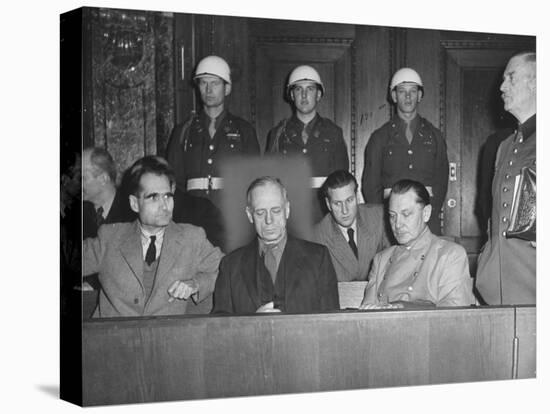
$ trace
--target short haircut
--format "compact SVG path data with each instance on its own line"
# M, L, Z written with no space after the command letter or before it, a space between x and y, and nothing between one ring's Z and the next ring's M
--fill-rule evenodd
M112 183L115 184L116 182L117 172L116 165L110 153L106 150L102 148L98 147L88 147L83 150L84 153L89 151L90 155L90 159L93 170L93 173L96 177L102 173L106 173L109 177Z
M268 184L273 184L279 188L283 196L284 202L288 201L287 195L287 191L285 187L279 178L270 176L262 176L252 181L247 190L246 194L247 202L247 206L251 208L251 194L254 189L258 187L264 186Z
M355 184L354 185L354 192L357 192L358 184L356 179L349 171L345 170L337 170L330 174L327 178L323 184L322 188L322 192L325 198L330 199L328 190L332 190L346 186L351 183Z
M391 190L391 194L404 194L411 190L416 194L417 199L416 201L423 206L430 205L430 196L425 186L420 182L408 179L402 179L393 184Z
M140 181L143 175L148 173L160 176L166 176L168 179L171 187L175 182L175 175L172 169L166 160L160 156L148 155L137 160L127 171L127 193L138 196L140 189Z

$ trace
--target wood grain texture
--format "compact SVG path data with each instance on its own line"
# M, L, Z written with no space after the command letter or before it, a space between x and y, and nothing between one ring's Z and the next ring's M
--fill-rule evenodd
M84 323L83 332L84 405L90 405L289 393L505 379L511 378L514 330L531 339L534 323L534 308L520 309L516 330L513 306L477 309L467 308L409 311L340 312L311 315L289 315L182 317L102 320ZM534 358L530 353L534 347L525 344L519 355L522 377L534 376Z

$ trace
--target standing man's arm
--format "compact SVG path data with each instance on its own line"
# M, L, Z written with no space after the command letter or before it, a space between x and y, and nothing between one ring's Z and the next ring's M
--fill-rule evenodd
M319 269L320 287L320 302L321 310L336 310L340 309L338 290L337 277L329 253L328 248L324 247L323 246Z
M176 178L176 185L181 191L185 191L187 187L187 181L184 163L184 149L186 134L192 120L192 117L183 124L177 124L172 131L166 151L166 158L173 170Z
M347 146L345 141L343 137L343 133L341 128L337 127L336 147L333 155L334 163L334 167L335 165L334 171L339 170L344 170L348 171L350 169L348 153Z
M434 210L434 214L439 214L440 211L446 196L448 184L449 166L446 143L440 131L436 129L435 131L437 145L435 165L435 173L433 191L434 195L433 200Z
M382 172L382 147L381 140L375 132L371 136L365 149L364 158L364 166L361 183L363 196L366 203L383 203Z

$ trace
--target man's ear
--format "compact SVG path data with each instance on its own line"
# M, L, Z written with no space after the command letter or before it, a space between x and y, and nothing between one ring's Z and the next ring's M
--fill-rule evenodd
M139 207L137 197L134 195L129 195L129 200L131 208L135 213L139 213Z
M288 220L290 213L290 203L287 201L286 200L285 207L285 218Z
M332 210L330 202L328 198L326 197L324 197L325 202L328 210L330 211L328 212L332 212Z
M320 101L322 97L322 93L321 90L317 89L316 100L318 102Z
M247 206L245 209L246 214L250 223L253 224L253 220L252 213L249 207Z
M391 97L393 102L396 103L397 103L397 97L395 89L391 91Z
M417 102L420 103L423 97L423 89L419 89L418 92Z
M231 93L232 85L228 83L225 83L225 96L227 96Z
M429 220L431 216L432 210L432 206L430 205L425 205L422 212L423 217L423 221L427 223Z

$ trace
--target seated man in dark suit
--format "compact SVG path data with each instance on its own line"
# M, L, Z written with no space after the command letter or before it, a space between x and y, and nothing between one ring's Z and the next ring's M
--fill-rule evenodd
M278 178L262 177L253 181L248 188L246 213L249 220L255 227L257 238L248 245L235 250L223 259L220 265L220 271L215 288L213 313L227 313L242 314L258 312L287 312L291 313L314 312L339 309L339 302L336 275L326 247L299 239L287 234L286 224L290 211L290 207L286 190Z
M117 177L116 165L111 155L105 149L96 147L90 147L83 150L82 155L82 168L83 222L83 238L96 237L99 226L102 224L121 222L130 222L136 219L136 214L131 210L128 198L116 186L116 175Z
M338 170L328 176L322 187L325 199L329 212L321 221L314 226L314 241L328 247L339 282L366 280L369 272L374 254L390 246L385 223L383 206L378 204L358 204L357 197L357 182L354 176L346 170Z
M97 317L170 315L185 313L188 299L202 300L212 294L222 253L207 240L203 229L189 224L177 224L172 221L174 202L175 176L165 159L154 156L147 156L136 161L129 171L130 207L138 214L138 219L131 223L117 223L100 226L97 238L84 239L82 251L83 275L99 272L100 291L99 304L93 315Z

